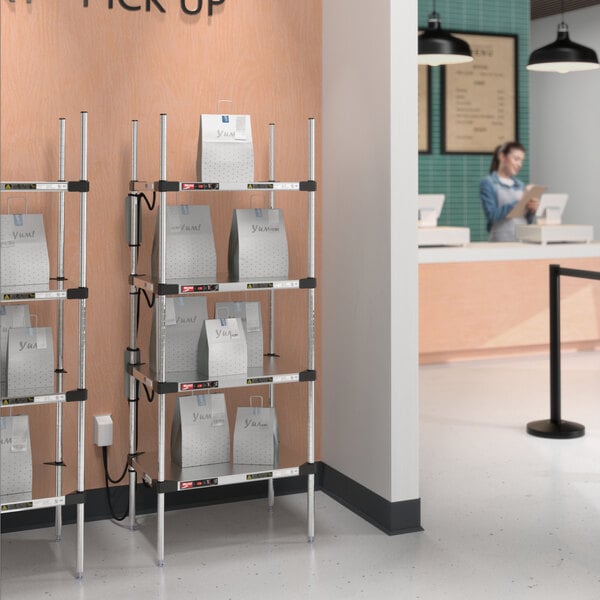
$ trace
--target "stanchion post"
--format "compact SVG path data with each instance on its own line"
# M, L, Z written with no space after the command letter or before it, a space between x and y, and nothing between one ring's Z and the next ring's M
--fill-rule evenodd
M533 436L557 439L570 439L580 437L585 434L585 428L582 424L561 420L561 349L560 326L560 280L561 270L560 265L552 264L549 267L549 312L550 340L550 419L531 422L527 424L527 432Z

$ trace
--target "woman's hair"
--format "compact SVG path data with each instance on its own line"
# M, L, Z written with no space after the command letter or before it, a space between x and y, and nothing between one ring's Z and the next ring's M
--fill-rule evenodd
M502 154L505 156L515 149L525 152L524 146L520 143L516 141L510 141L500 145L496 147L494 151L491 163L489 172L491 173L498 170L500 162L499 155Z

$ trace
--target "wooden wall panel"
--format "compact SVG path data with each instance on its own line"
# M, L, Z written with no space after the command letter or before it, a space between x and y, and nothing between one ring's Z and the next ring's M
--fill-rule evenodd
M131 119L139 119L139 179L156 180L159 176L159 114L168 113L168 178L194 180L200 113L217 111L219 100L233 100L233 111L252 115L256 179L268 178L268 122L277 125L276 178L284 180L307 178L307 118L316 116L318 132L321 103L321 0L227 0L208 17L206 5L198 16L184 16L176 0L160 0L168 12L125 11L116 3L111 11L106 0L90 0L88 9L83 7L83 0L33 0L32 4L2 2L0 9L0 179L53 180L57 178L58 117L67 117L67 179L79 179L79 115L81 110L89 112L88 283L88 329L86 487L90 489L104 486L100 451L92 445L92 415L111 413L115 422L115 444L109 453L112 475L122 469L128 450L128 406L124 394L123 364L129 325L129 251L125 241L124 201L131 173ZM290 272L306 276L306 195L286 194L277 201L284 210L290 246ZM278 409L285 440L304 452L306 447L306 406L300 386L289 386L289 391L278 388ZM278 329L278 344L296 356L305 356L306 307L305 298L280 301L277 309L285 326ZM225 270L227 237L233 206L246 206L262 200L228 195L211 199L220 269ZM77 195L69 196L67 274L73 286L78 274ZM34 425L34 445L52 453L51 410ZM56 252L53 204L31 199L28 210L44 211L51 254ZM155 423L155 408L141 401L141 446ZM76 386L75 349L69 344L65 351L65 366L71 365L67 385ZM151 246L154 215L144 211L143 220L145 247ZM77 310L68 308L66 330L71 337L77 332ZM76 411L70 406L65 407L65 431L75 432ZM65 462L74 465L73 439L68 432L65 443ZM197 195L187 201L202 204L207 196ZM236 394L230 407L232 419L235 404L244 400ZM43 315L44 324L54 323L52 312ZM67 487L74 486L74 474L66 473ZM317 424L317 459L320 455L320 429ZM141 267L148 263L142 254Z

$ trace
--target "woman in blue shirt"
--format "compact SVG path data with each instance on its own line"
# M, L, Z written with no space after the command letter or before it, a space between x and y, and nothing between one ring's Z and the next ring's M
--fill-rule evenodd
M486 218L488 223L489 241L501 242L516 241L516 225L530 223L532 222L539 204L539 199L533 198L527 204L527 210L525 218L506 218L508 214L521 198L525 187L522 181L516 177L522 166L525 156L525 149L519 142L513 141L500 145L495 149L490 167L490 174L480 180L480 196Z

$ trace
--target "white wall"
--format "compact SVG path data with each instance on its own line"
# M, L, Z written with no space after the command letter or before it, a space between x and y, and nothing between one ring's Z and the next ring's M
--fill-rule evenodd
M417 122L417 71L416 60L417 2L392 0L324 0L323 5L323 183L323 274L321 282L323 305L323 364L321 377L323 384L323 462L392 502L418 498L418 285L415 217L418 183Z
M600 240L600 111L598 107L600 99L600 70L587 72L562 74L530 72L530 139L531 181L549 186L547 191L568 192L569 200L563 222L570 223L593 224L595 228L595 238ZM600 5L565 13L565 18L572 41L591 47L600 54ZM535 49L555 41L560 14L546 18L534 20L531 26L531 49Z

